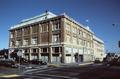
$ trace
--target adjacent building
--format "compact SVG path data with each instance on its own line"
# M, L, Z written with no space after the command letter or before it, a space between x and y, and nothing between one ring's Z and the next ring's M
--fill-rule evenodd
M28 19L23 20L18 24L14 26L9 29L9 53L13 52L17 49L21 51L23 57L29 60L36 59L40 59L44 61L46 61L50 63L69 63L80 62L84 62L95 61L93 60L97 57L93 55L99 55L94 53L99 53L95 47L93 46L97 43L95 42L100 43L94 37L94 32L91 31L90 28L83 25L74 20L64 13L60 15L56 15L50 12L46 12L42 14ZM104 51L104 44L102 41L103 49ZM101 52L105 53L102 51L101 51ZM101 53L100 54L101 56Z
M104 42L102 40L95 36L93 36L93 40L94 50L94 58L95 60L99 60L102 61L105 56L105 55Z

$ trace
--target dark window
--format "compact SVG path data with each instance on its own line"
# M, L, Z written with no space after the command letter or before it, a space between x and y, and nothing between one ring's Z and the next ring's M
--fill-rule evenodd
M37 52L36 49L33 49L33 53L36 53Z
M43 48L43 52L47 53L45 52L47 52L47 48Z
M27 53L27 49L25 49L25 53Z
M55 53L59 53L59 47L55 47Z

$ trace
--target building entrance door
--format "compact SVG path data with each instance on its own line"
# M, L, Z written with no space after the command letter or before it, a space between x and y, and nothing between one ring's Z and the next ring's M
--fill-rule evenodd
M83 62L83 55L79 55L77 52L74 56L75 58L75 62L78 63Z

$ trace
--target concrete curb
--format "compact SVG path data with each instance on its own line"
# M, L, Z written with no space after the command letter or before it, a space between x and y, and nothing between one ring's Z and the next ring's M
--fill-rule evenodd
M56 67L60 67L69 66L81 66L93 64L93 62L87 62L83 63L73 63L61 64L48 64L48 68L50 66Z

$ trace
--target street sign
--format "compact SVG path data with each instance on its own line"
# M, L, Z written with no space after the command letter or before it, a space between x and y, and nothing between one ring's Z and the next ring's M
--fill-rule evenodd
M120 41L118 41L118 46L120 49Z

